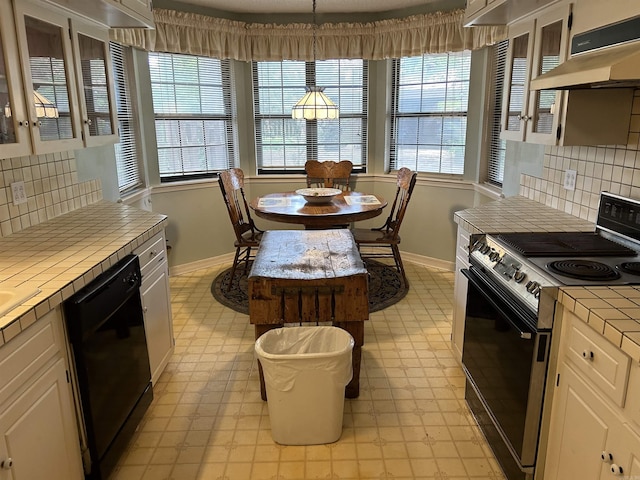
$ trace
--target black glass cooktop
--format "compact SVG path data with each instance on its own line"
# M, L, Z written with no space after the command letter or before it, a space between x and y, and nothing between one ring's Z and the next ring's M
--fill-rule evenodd
M617 256L636 255L635 251L606 238L594 232L525 232L502 234L496 236L500 241L522 255L528 257L549 257L553 256L562 257L591 256Z

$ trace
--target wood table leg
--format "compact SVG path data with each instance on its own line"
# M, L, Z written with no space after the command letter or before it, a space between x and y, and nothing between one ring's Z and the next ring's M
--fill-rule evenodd
M361 348L364 343L364 322L334 322L334 325L345 330L351 334L354 339L355 343L352 353L352 360L353 378L346 387L345 392L345 398L356 398L359 396L360 382Z
M268 331L276 328L280 328L284 325L280 324L255 324L255 338L256 340L262 335ZM267 396L265 383L264 378L263 370L259 360L257 361L258 365L260 386L261 399L264 401L267 401Z

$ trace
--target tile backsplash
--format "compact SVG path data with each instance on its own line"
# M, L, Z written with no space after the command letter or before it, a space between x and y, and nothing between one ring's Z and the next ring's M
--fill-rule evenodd
M4 237L24 229L98 201L102 199L101 183L99 179L78 183L75 155L73 151L41 155L34 155L0 160L0 236ZM19 181L24 181L27 202L17 205L13 203L11 184Z
M545 148L543 174L541 178L525 175L521 176L520 194L526 197L583 219L595 222L598 208L599 192L604 191L640 199L640 88L634 94L632 113L627 145L558 147L550 146ZM567 190L563 187L564 173L566 169L575 170L577 174L575 191Z

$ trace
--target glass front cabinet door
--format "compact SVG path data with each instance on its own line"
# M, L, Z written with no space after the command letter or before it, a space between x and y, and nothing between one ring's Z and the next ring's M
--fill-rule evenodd
M531 64L530 60L533 48L533 40L535 20L528 20L509 26L509 42L505 75L504 97L503 102L501 138L520 141L524 140L526 129L526 123L528 119L529 73Z
M80 118L68 17L64 16L27 2L19 2L15 4L16 24L21 55L25 95L27 102L34 151L40 154L79 148L83 146L81 135Z
M532 80L558 66L566 60L568 47L570 5L563 5L539 16L536 20L535 40L531 73ZM562 109L566 91L558 90L531 90L530 95L526 139L532 142L546 144L556 144L560 136L559 126Z
M566 92L558 90L530 90L529 82L556 67L566 60L568 51L571 4L562 5L545 9L534 17L509 25L509 44L507 56L507 65L503 103L501 137L503 139L555 145L561 143L559 126L564 106Z
M17 67L20 64L11 2L10 0L0 0L0 158L11 158L30 154L31 149L28 118L24 101L24 96L20 71Z
M74 51L81 110L83 138L86 146L94 146L118 142L117 127L117 116L115 110L115 102L113 89L114 81L107 32L78 22L72 22L72 36L74 44Z

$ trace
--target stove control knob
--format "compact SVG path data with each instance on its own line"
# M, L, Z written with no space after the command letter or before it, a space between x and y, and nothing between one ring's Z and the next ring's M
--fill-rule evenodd
M499 252L495 251L492 251L489 255L489 259L492 261L497 261L500 259L500 255Z
M489 254L491 250L489 246L485 244L484 243L480 250L482 254Z
M529 281L526 285L526 289L529 293L536 294L537 291L539 295L540 285L538 282L534 281Z
M541 291L541 287L539 286L537 286L532 293L536 299L540 297Z
M484 242L480 241L474 245L473 251L474 250L478 251L482 252L482 251L486 244Z
M526 277L526 274L523 272L519 270L517 270L514 275L514 279L516 283L522 283Z

